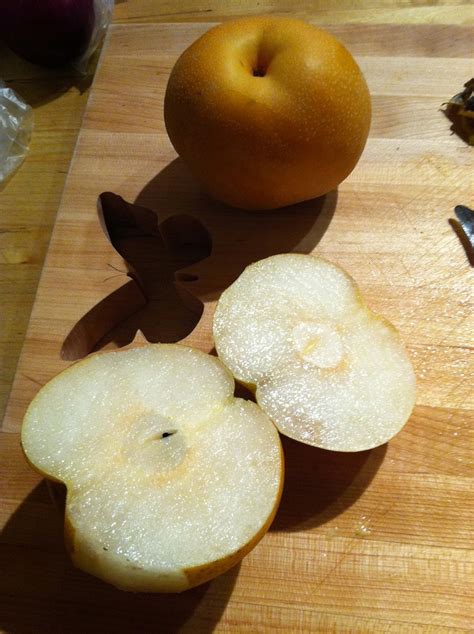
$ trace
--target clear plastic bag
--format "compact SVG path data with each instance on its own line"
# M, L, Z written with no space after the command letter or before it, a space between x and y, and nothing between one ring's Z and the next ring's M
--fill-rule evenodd
M74 67L81 73L86 74L88 69L89 62L104 36L111 21L114 5L114 0L94 0L95 23L93 32L88 46L86 50L79 59L74 62Z
M22 163L28 152L28 147L33 127L33 113L31 107L25 103L13 89L7 87L4 82L0 80L0 184L4 182Z

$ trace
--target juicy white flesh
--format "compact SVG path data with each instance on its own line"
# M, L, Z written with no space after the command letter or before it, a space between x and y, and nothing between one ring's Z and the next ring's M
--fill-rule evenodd
M40 471L66 484L68 490L66 514L75 532L73 558L78 566L125 589L144 591L183 590L190 585L186 570L228 557L251 541L268 521L278 501L282 467L278 433L269 419L256 404L233 398L234 381L219 359L180 345L158 345L93 356L73 366L55 378L42 389L29 408L22 429L22 442L27 457Z
M322 259L307 255L286 254L271 257L249 266L232 286L223 293L217 305L214 321L214 338L219 356L238 380L256 386L256 400L284 434L312 445L337 451L359 451L383 444L399 431L411 413L415 398L415 379L412 366L395 329L367 308L354 281L340 268Z

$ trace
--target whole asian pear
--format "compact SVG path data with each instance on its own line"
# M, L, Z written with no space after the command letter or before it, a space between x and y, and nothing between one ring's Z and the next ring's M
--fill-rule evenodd
M171 72L165 96L164 113L166 128L173 146L205 190L216 199L233 206L251 210L278 208L323 195L338 186L355 167L364 148L370 127L371 111L370 95L364 77L349 51L331 34L299 19L261 16L228 21L209 30L182 53Z

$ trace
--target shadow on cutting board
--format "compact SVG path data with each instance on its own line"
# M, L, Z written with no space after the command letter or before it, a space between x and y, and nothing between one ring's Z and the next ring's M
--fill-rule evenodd
M111 347L122 347L133 341L137 330L141 330L148 341L167 343L180 341L192 332L200 320L205 303L216 300L222 291L231 284L250 263L278 253L310 253L321 240L333 216L337 201L337 190L325 196L275 211L248 212L232 208L212 200L203 193L181 160L176 158L143 188L133 204L108 191L99 196L98 207L104 238L123 259L123 270L116 270L116 274L131 278L129 282L91 308L75 325L64 342L61 354L64 359L72 360L84 357L91 351Z
M93 63L85 75L80 73L69 64L50 68L32 63L16 54L2 42L0 42L0 78L5 81L6 85L16 91L28 105L34 109L44 105L66 94L73 87L78 93L82 94L91 86L94 75L95 66Z
M189 215L201 224L210 236L212 247L209 257L181 270L181 274L193 275L192 290L202 301L216 300L222 291L230 285L250 263L276 254L289 252L310 253L321 240L330 223L337 204L337 189L324 196L294 205L275 210L259 211L247 211L230 207L212 199L204 193L181 159L177 158L156 175L142 190L135 200L135 204L151 209L157 216L159 224L178 215Z
M281 435L285 458L285 483L280 507L270 531L297 531L312 528L323 524L339 515L353 504L363 494L376 474L384 459L387 448L386 444L371 450L352 453L333 452L306 445Z
M63 515L59 508L65 493L54 484L55 497L60 496L59 505L53 501L47 483L43 480L28 496L14 513L0 535L0 630L11 634L50 633L83 634L125 632L136 633L212 632L219 621L230 597L239 572L239 565L213 581L183 593L166 595L125 593L73 567L65 550L63 542Z
M283 493L279 508L269 531L278 532L289 532L305 530L322 525L341 514L356 502L369 486L382 464L387 450L387 444L369 450L356 452L342 452L330 451L307 445L280 434L280 438L285 456L285 476ZM235 397L256 402L255 395L248 388L236 381L234 393ZM215 347L209 353L217 357Z
M280 434L285 460L285 477L283 493L279 508L270 531L281 532L301 531L322 525L341 514L356 502L369 486L382 464L388 447L387 443L370 450L355 452L344 452L330 451L307 445ZM236 381L234 395L236 397L256 402L255 395L243 385ZM217 357L215 348L209 353Z

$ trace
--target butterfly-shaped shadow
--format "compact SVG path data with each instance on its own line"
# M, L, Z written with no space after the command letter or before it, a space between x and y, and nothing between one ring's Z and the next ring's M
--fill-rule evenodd
M174 342L182 339L193 330L199 320L203 310L203 303L176 284L176 272L210 255L212 244L210 236L200 221L186 214L176 215L159 224L157 216L153 211L127 202L119 196L108 192L100 196L98 202L99 218L105 234L114 248L123 259L130 282L102 300L78 321L65 340L61 352L62 358L72 360L85 357L89 352L111 346L122 347L133 341L139 329L149 342ZM182 280L190 283L192 276L183 275Z

